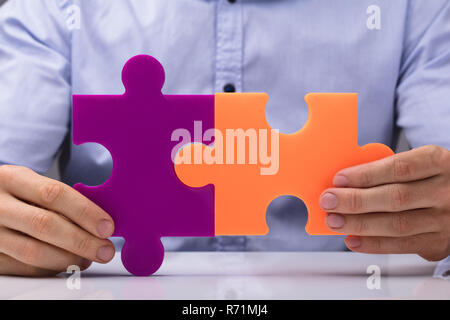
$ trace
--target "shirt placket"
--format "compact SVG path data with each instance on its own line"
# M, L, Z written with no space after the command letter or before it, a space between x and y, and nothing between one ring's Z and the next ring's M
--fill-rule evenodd
M216 13L216 51L215 74L215 92L242 92L242 72L243 50L243 28L242 5L241 0L217 0Z
M243 26L242 5L241 0L217 0L216 11L216 50L215 73L215 92L242 92L243 48ZM230 237L217 237L217 249L221 251L245 251L246 245L246 237L242 236L234 236Z

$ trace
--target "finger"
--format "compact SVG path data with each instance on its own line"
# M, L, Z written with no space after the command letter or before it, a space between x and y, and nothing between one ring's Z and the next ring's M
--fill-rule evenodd
M86 269L90 264L90 261L87 260L61 249L27 236L16 231L1 227L0 228L0 252L1 252L18 261L36 268L59 272L66 271L68 266L77 265L82 270Z
M450 151L436 146L426 146L401 153L373 162L344 169L337 173L333 181L334 186L339 187L371 187L386 184L412 181L419 180L441 174L450 161Z
M355 252L374 254L418 254L430 260L439 260L448 256L448 245L434 233L430 233L404 237L395 238L389 237L368 237L350 236L345 239L345 243L349 249Z
M2 166L0 172L0 181L8 181L8 184L3 183L3 188L14 196L22 200L28 201L47 209L62 214L95 236L102 238L108 238L113 234L114 228L114 223L111 217L103 210L88 199L72 188L62 183L40 175L27 168L11 166Z
M441 193L436 191L440 189L442 179L438 177L407 183L382 185L370 188L332 188L325 191L320 198L320 204L323 210L330 212L349 214L356 214L372 212L400 212L415 209L428 208L439 206Z
M81 228L57 214L48 210L29 205L13 198L1 200L2 204L2 214L0 214L0 224L10 229L19 231L39 240L63 249L83 258L101 263L105 263L109 261L113 258L115 251L114 247L111 241L97 238Z
M344 234L352 235L367 236L402 237L426 233L437 232L442 231L442 226L433 211L433 209L427 209L423 210L414 210L402 212L390 213L370 213L358 215L344 215L332 213L328 214L326 218L327 225L330 230Z
M4 254L0 254L0 275L18 276L35 277L45 277L54 276L60 272L42 269L25 264L10 257Z

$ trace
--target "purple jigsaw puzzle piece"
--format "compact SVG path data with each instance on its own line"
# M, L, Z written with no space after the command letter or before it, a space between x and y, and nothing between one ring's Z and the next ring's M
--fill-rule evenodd
M113 217L115 224L115 236L125 237L125 244L122 250L122 261L127 270L134 275L145 276L150 275L157 271L163 261L164 251L160 238L167 236L173 237L182 236L214 236L214 187L192 188L185 185L176 176L171 156L172 150L179 142L171 142L172 132L179 128L188 129L194 141L194 121L202 121L203 130L214 128L214 95L162 95L161 90L165 78L163 66L151 56L141 55L129 60L123 69L122 80L126 89L124 95L73 95L73 140L76 145L92 142L101 144L110 151L113 161L113 170L111 176L103 185L90 187L80 184L74 185L76 189L101 207Z

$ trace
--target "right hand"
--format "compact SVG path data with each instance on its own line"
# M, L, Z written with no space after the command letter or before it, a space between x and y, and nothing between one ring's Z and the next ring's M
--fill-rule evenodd
M93 261L100 263L107 263L112 259L115 253L114 245L107 238L113 234L114 228L114 222L108 214L95 204L72 188L62 183L40 175L25 167L2 165L0 169L0 275L41 276L55 275L66 270L68 266L75 265L79 266L81 270L87 269Z

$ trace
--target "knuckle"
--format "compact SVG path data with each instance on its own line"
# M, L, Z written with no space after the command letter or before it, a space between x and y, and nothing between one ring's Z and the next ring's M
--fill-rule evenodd
M421 244L418 238L413 236L411 237L404 237L399 239L399 248L402 254L403 253L415 253L420 252Z
M78 221L84 221L87 219L88 219L91 206L89 202L88 201L84 201L81 206L80 210L78 211L77 216Z
M1 165L0 168L0 186L8 188L7 186L19 177L24 174L29 173L35 173L34 171L26 167L21 166L9 165Z
M9 178L13 176L16 171L16 168L18 167L11 165L1 165L0 168L0 176L1 180L9 180Z
M373 251L376 252L382 252L383 248L382 240L381 239L377 237L373 237L371 241Z
M349 195L349 204L350 210L357 212L362 210L364 206L362 196L360 191L356 189L354 190L352 190Z
M54 182L50 182L43 185L40 189L40 197L42 202L46 204L51 204L55 202L59 197L63 190L62 184Z
M412 246L412 240L409 238L400 238L399 241L399 249L402 253L406 253L410 251L410 249Z
M435 145L431 145L426 147L427 153L428 153L431 165L436 167L443 168L446 164L447 153L448 151L443 148L440 147Z
M9 209L7 208L6 201L10 200L8 199L3 198L3 195L0 200L0 218L8 213Z
M399 157L395 155L392 159L393 162L394 178L396 181L400 181L407 180L410 178L411 174L411 165L409 162L399 159Z
M412 228L410 220L408 216L409 215L404 213L400 213L398 214L393 214L392 217L392 227L394 232L399 235L407 235L411 232Z
M32 216L30 223L30 225L32 233L38 236L41 236L49 234L51 229L53 225L53 219L50 215L45 213L46 212L38 212Z
M450 179L445 182L445 186L441 188L442 196L438 199L440 200L449 205L446 207L450 208ZM450 210L448 210L449 215L450 214Z
M373 178L368 169L364 169L360 171L360 180L362 185L364 186L368 186L372 185Z
M357 218L355 224L355 231L356 231L358 235L363 235L367 233L369 229L369 225L366 220L362 218Z
M432 211L428 214L429 222L432 231L440 233L445 233L450 235L450 223L450 216L448 217L446 216L446 212L445 208L444 210L436 208L436 209Z
M442 157L443 167L446 172L450 171L450 150L443 149L443 155Z
M22 166L12 165L7 164L5 165L1 165L0 168L0 174L3 175L7 175L5 176L11 177L19 173L23 173L26 172L26 173L30 172L34 172L34 171L27 167Z
M434 177L435 183L435 188L429 192L429 196L432 201L436 204L436 207L443 207L445 208L450 207L450 180L449 176L443 175L437 175L439 176Z
M406 208L407 204L409 201L410 196L408 191L407 191L405 187L400 184L392 184L390 188L391 205L390 206L393 211L400 211Z
M31 240L27 240L19 249L18 253L24 263L29 265L33 265L37 264L40 260L41 252L41 250L38 245L37 245L33 242Z
M91 241L90 240L87 236L82 236L84 237L77 237L75 241L75 247L76 253L83 256L87 254L90 249L91 245Z

